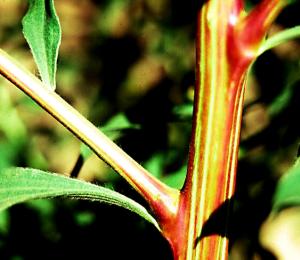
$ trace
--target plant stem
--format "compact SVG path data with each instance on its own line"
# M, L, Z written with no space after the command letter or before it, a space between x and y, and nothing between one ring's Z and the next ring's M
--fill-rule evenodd
M170 231L169 239L173 248L175 259L186 260L227 259L228 243L227 235L228 224L229 202L234 192L243 103L243 99L248 69L257 56L260 45L270 24L283 6L282 1L278 0L263 1L246 16L242 0L209 0L203 6L199 12L197 24L196 61L196 80L194 104L193 126L187 175L184 187L181 191L179 209L176 221L178 228L174 231Z
M57 94L49 89L39 80L28 71L21 66L10 56L0 49L0 73L39 104L39 105L87 145L101 158L106 162L118 173L128 181L132 187L140 193L149 204L157 218L162 220L167 218L176 212L179 193L180 192L165 185L149 173L106 136L96 127L65 101Z
M194 124L190 150L190 157L186 182L183 191L184 200L187 200L188 224L188 242L186 255L184 259L226 259L227 251L227 240L225 236L227 232L227 211L222 219L221 230L217 230L220 233L207 236L203 234L203 225L227 199L231 198L234 190L235 177L243 98L245 82L245 76L241 75L237 81L231 83L229 73L229 67L227 56L228 14L231 10L232 1L226 1L226 4L213 4L204 6L201 11L198 22L197 64L194 117ZM210 12L217 14L221 18L214 21L208 20Z
M300 37L300 26L296 26L289 29L286 29L267 39L265 43L261 46L260 50L260 54L281 44L293 39L298 38Z

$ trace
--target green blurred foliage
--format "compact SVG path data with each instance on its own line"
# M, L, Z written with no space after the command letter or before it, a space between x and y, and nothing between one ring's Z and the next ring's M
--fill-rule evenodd
M288 207L295 207L300 205L300 191L299 193L300 187L300 159L298 159L296 163L281 179L278 183L277 187L274 194L273 205L273 210L276 214L277 213L281 210Z
M197 3L193 0L184 1L168 0L103 0L99 1L87 0L60 0L55 2L61 22L63 35L58 64L57 79L57 92L96 125L108 129L112 121L122 114L125 125L117 120L118 131L113 131L117 136L116 142L135 159L168 184L180 188L185 176L191 125L194 77L194 43ZM237 182L233 210L233 218L230 236L231 259L266 259L267 254L258 243L258 229L271 210L271 201L277 180L294 163L300 139L298 121L300 90L300 42L295 40L265 53L255 63L250 75L246 94ZM94 255L99 255L98 259L117 259L117 252L123 252L123 259L171 259L169 248L158 232L137 217L120 209L88 203L58 199L54 200L33 202L16 206L0 214L0 259L80 259L95 259ZM80 143L23 94L16 90L4 80L0 78L0 167L23 166L70 174L74 169L80 153ZM28 47L21 33L21 20L26 10L26 0L0 1L0 13L10 13L0 16L0 46L15 57L34 73L38 74ZM92 156L76 170L80 178L102 184L144 203L142 199L121 179ZM300 3L296 2L280 15L270 33L275 33L283 28L299 25ZM247 9L258 2L247 0ZM36 247L43 251L43 256L38 254Z

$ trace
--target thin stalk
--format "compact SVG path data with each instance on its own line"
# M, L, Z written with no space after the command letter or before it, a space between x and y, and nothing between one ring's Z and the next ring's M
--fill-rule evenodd
M290 40L293 40L297 38L300 38L300 26L295 26L295 27L287 29L286 29L267 39L266 41L261 47L259 51L260 55L261 54L266 51L275 47Z
M0 73L16 86L29 96L45 110L87 145L101 158L106 162L118 173L128 181L132 187L140 193L149 204L157 218L161 220L167 219L168 217L176 212L178 200L178 191L167 186L154 177L128 155L112 141L107 137L96 127L65 101L60 96L43 85L44 84L28 71L21 66L10 56L0 49Z

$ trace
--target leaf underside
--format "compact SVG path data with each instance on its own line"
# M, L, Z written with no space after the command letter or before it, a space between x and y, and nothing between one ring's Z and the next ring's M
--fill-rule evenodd
M29 45L38 68L42 80L49 89L55 90L56 84L55 80L57 63L58 51L61 40L61 29L58 17L55 10L54 4L54 0L29 0L29 7L27 12L22 21L24 36Z
M106 188L102 187L86 182L77 179L73 179L62 175L47 172L35 169L25 168L11 168L0 171L0 211L15 204L34 199L49 198L57 197L61 196L100 202L121 207L131 211L139 215L154 225L159 229L157 222L148 212L144 207L131 199L119 193Z

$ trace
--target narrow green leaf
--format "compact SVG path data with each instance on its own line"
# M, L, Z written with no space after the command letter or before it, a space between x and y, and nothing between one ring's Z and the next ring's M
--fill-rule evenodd
M298 159L297 163L281 178L278 184L274 194L273 203L273 211L277 212L278 211L283 208L290 206L300 206L300 159Z
M293 39L300 37L300 26L295 26L295 27L288 29L286 29L269 38L264 42L259 51L259 54L261 54L266 51L279 45Z
M36 63L43 82L52 90L55 90L56 84L55 82L58 51L61 39L61 30L59 20L54 7L54 0L29 0L29 7L27 12L22 21L23 29L23 34L29 45Z
M122 207L139 215L154 225L159 229L158 224L154 218L150 215L144 207L131 199L121 194L106 188L92 184L76 179L74 179L57 174L29 168L11 168L0 171L0 210L4 209L18 203L24 202L31 199L50 198L61 196L101 202Z

